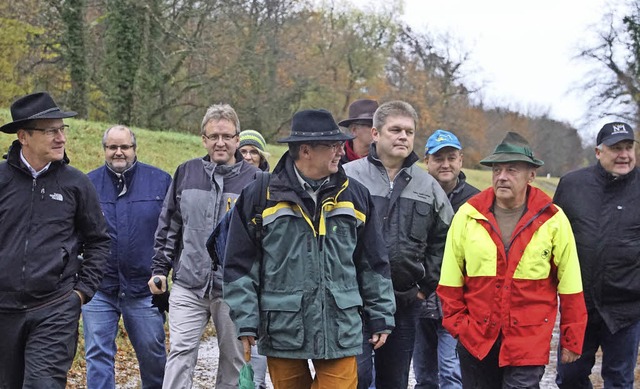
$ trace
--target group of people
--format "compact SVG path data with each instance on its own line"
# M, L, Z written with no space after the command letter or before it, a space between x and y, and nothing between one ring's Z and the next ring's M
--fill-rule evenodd
M242 130L235 110L227 104L213 105L206 111L199 130L206 156L183 162L172 176L138 160L135 133L121 124L107 129L102 139L105 165L85 175L71 166L65 152L67 126L63 120L77 113L61 110L47 93L34 93L16 100L11 107L12 121L0 127L1 132L17 135L0 167L0 326L8 336L0 344L0 388L63 388L76 350L79 318L82 312L88 388L115 388L114 364L118 323L121 318L138 358L142 388L191 388L201 337L211 319L220 351L215 387L237 388L240 371L251 356L257 387L263 388L267 368L275 389L326 388L407 388L412 359L417 388L538 388L550 353L550 341L560 303L560 331L556 382L560 388L588 388L597 349L603 348L602 375L606 388L632 388L640 335L640 176L635 164L635 136L629 124L608 122L598 133L595 165L564 175L552 199L531 184L542 164L525 138L511 131L481 163L492 170L492 187L480 191L466 182L461 141L451 131L437 130L429 137L422 156L413 149L418 120L414 107L402 101L357 100L350 105L348 118L337 123L330 112L318 108L294 113L289 136L278 141L289 146L264 183L259 172L270 172L265 140L258 131ZM219 261L212 261L207 247L220 220L226 247ZM165 314L169 325L169 354L165 351ZM168 294L168 306L158 302ZM423 157L427 170L416 164Z

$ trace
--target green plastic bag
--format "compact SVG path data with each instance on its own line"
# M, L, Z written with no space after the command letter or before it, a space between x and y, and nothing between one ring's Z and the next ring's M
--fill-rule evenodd
M239 389L255 389L254 378L254 374L253 369L250 363L245 363L243 367L241 368L239 377L238 386Z

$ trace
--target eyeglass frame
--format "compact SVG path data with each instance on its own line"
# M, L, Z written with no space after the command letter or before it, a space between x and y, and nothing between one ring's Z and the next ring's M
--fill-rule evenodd
M252 156L260 156L260 153L258 149L257 148L253 148L251 149L239 149L239 151L243 156L248 153L249 154Z
M63 124L62 126L55 128L46 128L28 127L24 128L25 130L30 131L38 131L43 132L44 135L50 137L55 137L58 133L65 134L65 132L69 130L70 126L66 124Z
M228 134L214 134L208 135L205 133L206 134L202 134L202 137L214 142L218 142L221 138L224 142L228 142L232 141L235 137L239 136L239 132L232 135Z
M105 145L103 146L105 150L107 150L115 152L119 149L124 152L125 152L131 149L136 149L136 145L134 144L128 144L130 145L124 144L126 145Z
M311 143L311 147L322 146L326 147L330 149L331 149L333 153L335 153L339 150L344 148L346 141L338 141L333 143L329 144L321 142L317 142Z

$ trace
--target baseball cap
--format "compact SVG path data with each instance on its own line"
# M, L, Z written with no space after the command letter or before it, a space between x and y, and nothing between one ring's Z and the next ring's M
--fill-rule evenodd
M446 130L438 129L429 137L426 143L425 148L425 154L434 154L444 147L453 147L461 151L462 147L457 137L452 133Z
M596 145L604 144L608 146L611 146L621 141L626 140L630 140L635 141L633 129L627 124L622 122L612 122L604 125L599 132L597 136L597 140Z

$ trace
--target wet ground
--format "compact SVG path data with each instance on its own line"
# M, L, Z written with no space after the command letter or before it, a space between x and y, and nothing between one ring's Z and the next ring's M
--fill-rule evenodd
M215 337L211 337L202 343L195 375L193 388L198 389L213 388L215 383L215 369L217 368L218 352L217 343ZM546 367L545 374L541 383L541 388L546 389L557 388L554 382L555 376L555 368L557 337L557 331L555 331L552 343L552 348L550 360L551 364ZM411 373L409 380L409 389L413 388L415 381ZM599 374L599 359L594 369L595 376ZM603 387L594 381L594 389ZM271 385L267 374L268 388L273 388Z
M218 350L216 338L212 336L202 341L200 349L198 361L194 375L193 384L193 389L210 389L215 387L215 378L218 362ZM555 372L557 336L557 325L552 341L550 361L551 363L546 367L545 374L541 382L541 388L546 389L557 388L554 381L555 377ZM591 378L595 389L602 388L602 385L599 374L600 368L600 358L598 357ZM137 375L135 373L136 378L125 385L118 385L118 388L138 388ZM415 381L412 373L410 376L408 389L412 389L415 385ZM636 366L636 377L640 377L640 366ZM267 378L268 388L272 389L272 387L267 373ZM637 378L636 387L640 388L640 379Z

